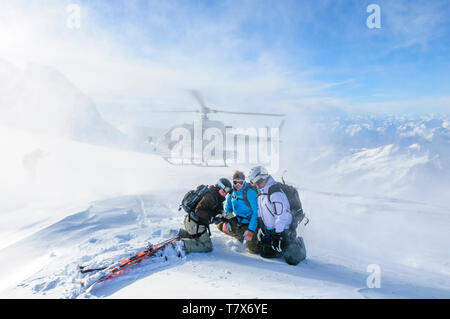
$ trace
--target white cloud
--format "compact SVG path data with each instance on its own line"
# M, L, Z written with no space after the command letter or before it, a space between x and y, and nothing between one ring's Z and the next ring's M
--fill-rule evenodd
M448 24L448 12L444 8L449 6L447 1L436 1L384 1L380 4L382 9L383 19L385 19L385 26L389 35L394 41L394 46L390 49L406 48L415 45L419 45L425 49L429 42L441 36Z
M282 107L293 110L303 107L315 109L328 107L363 110L388 111L395 109L407 110L412 105L427 111L430 102L436 102L442 108L448 107L448 98L444 97L439 99L395 102L352 104L347 100L327 96L327 89L345 85L358 85L355 79L325 82L310 80L315 68L306 65L304 71L293 71L283 64L282 55L261 48L258 43L244 38L236 31L241 23L253 12L254 2L244 2L240 7L223 5L226 13L216 18L200 11L193 17L191 11L181 5L162 1L158 7L159 11L149 10L144 11L131 2L126 2L124 9L127 18L118 25L100 19L98 9L104 13L110 10L109 4L98 2L96 7L81 6L82 19L81 29L71 30L66 27L66 6L69 2L51 2L44 5L38 1L19 1L0 3L0 58L20 64L30 61L52 66L60 70L78 87L96 101L104 103L116 102L131 104L149 104L159 108L163 106L176 108L195 105L185 90L195 88L204 92L212 103L238 109L268 109ZM148 36L149 30L141 29L133 21L145 20L166 33ZM251 59L242 57L240 49L254 51L257 55ZM395 29L406 38L409 31L403 29L399 20ZM430 20L434 11L427 11ZM420 26L420 21L414 21L416 27Z
M353 107L362 111L366 111L378 113L391 113L395 114L404 113L414 113L418 114L423 113L435 113L450 114L450 96L442 96L440 97L429 97L410 100L389 101L375 102L364 103L355 105Z
M125 47L119 34L103 29L105 22L98 20L98 14L88 7L81 6L82 20L80 29L71 30L66 27L66 3L54 3L50 5L40 5L36 2L28 3L19 1L12 4L1 3L0 10L9 18L0 20L0 36L2 40L0 58L20 64L30 61L52 66L63 72L77 87L97 101L107 102L128 101L148 101L176 106L185 104L190 99L184 90L195 88L207 91L216 96L219 103L243 107L254 107L269 108L280 99L290 99L300 94L314 94L337 84L300 82L285 69L270 52L261 51L256 60L245 60L235 51L236 47L246 40L239 37L235 31L240 22L249 13L250 7L241 7L214 21L200 13L197 18L186 19L191 13L182 8L167 4L160 10L185 19L180 27L192 27L185 31L167 29L167 36L180 41L174 43L154 40L146 35L147 30L141 30L132 23L133 17L137 18L139 9L128 3L125 11L131 15L119 26L122 33L133 36L129 41L130 47ZM163 27L170 23L161 15L150 21ZM132 50L143 52L151 58L140 57ZM154 12L144 12L152 19L156 17ZM101 8L96 10L107 10L107 6Z

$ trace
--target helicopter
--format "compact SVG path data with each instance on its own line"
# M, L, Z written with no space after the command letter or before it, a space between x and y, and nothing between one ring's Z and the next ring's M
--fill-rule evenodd
M227 166L228 159L237 157L237 151L234 146L237 141L244 141L255 146L262 140L262 135L265 139L264 142L269 143L277 143L281 142L279 134L284 124L284 120L281 121L277 129L276 134L272 134L273 128L268 127L257 129L252 129L234 128L229 125L225 125L222 121L210 119L210 114L219 114L217 113L252 116L284 117L286 114L228 111L215 109L208 107L200 93L196 90L189 90L190 93L198 105L198 109L194 110L174 110L158 111L156 112L175 113L196 113L200 115L200 118L192 123L185 123L173 126L164 135L157 137L149 136L148 141L151 145L154 151L160 154L168 162L174 165L220 166ZM205 152L213 155L209 156L205 156ZM212 142L212 137L216 138Z

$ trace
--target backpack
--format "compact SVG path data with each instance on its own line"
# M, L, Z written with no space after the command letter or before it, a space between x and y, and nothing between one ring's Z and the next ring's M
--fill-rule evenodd
M268 191L269 200L270 202L270 195L276 192L283 192L286 196L288 200L290 207L290 211L292 215L293 219L290 228L296 229L297 227L305 217L305 215L303 211L301 202L300 197L297 190L294 186L286 184L283 178L283 183L278 182L270 187Z
M197 188L186 193L179 207L179 212L182 208L188 215L189 220L193 220L197 225L197 234L190 237L193 238L199 238L206 230L211 235L209 224L206 224L200 220L198 216L195 213L195 209L197 205L204 196L207 193L211 191L208 185L199 185ZM206 229L202 232L199 233L198 231L200 224L206 226ZM220 203L216 202L216 208L220 208ZM210 222L212 221L213 216L209 216Z
M200 201L206 193L210 191L208 185L200 185L195 189L190 191L185 194L179 207L179 211L182 209L191 216L195 210L196 206Z

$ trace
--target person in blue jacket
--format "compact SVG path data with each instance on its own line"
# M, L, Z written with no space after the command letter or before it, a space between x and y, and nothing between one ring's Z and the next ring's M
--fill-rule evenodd
M236 171L233 176L233 192L228 196L225 207L225 214L220 223L218 223L217 228L224 233L246 243L247 250L252 253L258 254L259 252L258 242L256 236L258 224L258 209L257 192L251 185L246 182L244 173L240 171Z

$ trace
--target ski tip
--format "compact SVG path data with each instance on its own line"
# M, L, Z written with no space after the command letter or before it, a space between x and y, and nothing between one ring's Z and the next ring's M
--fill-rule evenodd
M93 284L87 285L86 282L82 279L78 279L77 281L79 282L85 293L89 294L93 289L96 284L97 284L97 282L91 283Z
M95 282L94 284L93 284L86 289L85 292L88 294L92 293L91 292L94 288L96 284Z

